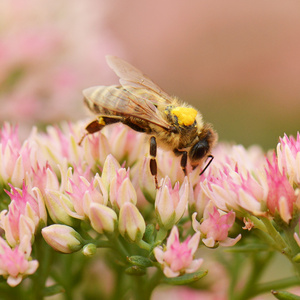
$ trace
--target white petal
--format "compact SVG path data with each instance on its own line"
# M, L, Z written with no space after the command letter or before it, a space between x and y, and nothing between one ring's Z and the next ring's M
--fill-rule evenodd
M179 271L177 272L172 271L169 267L166 266L163 271L166 277L171 278L176 277L180 275L180 272Z
M15 287L16 286L22 281L23 278L20 274L18 277L14 277L10 276L7 278L7 284L11 286L11 287Z
M156 259L160 264L163 264L164 260L163 257L164 259L164 251L159 247L155 247L153 251Z
M202 239L202 241L207 247L211 247L210 248L215 246L215 241L211 236L210 238L204 239Z
M241 239L242 235L240 234L235 238L230 238L228 237L224 240L219 242L220 245L225 247L229 247L234 245Z
M191 264L190 264L188 268L185 269L186 273L191 273L195 272L199 269L203 262L203 259L197 259L193 260Z

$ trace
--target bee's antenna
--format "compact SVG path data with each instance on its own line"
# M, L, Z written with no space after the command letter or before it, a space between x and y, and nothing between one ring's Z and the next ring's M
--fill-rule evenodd
M209 157L210 159L204 168L199 175L199 176L202 175L209 166L213 160L214 158L214 156L212 155L208 155L208 159Z

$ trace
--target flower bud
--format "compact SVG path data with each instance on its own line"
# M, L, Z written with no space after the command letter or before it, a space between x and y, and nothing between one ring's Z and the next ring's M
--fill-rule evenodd
M114 209L115 207L115 209L119 210L124 203L129 202L136 204L137 200L137 197L135 189L132 184L129 177L129 170L126 171L123 167L116 172L116 176L111 180L110 187L110 201Z
M167 176L162 182L160 187L157 193L155 203L155 208L158 218L159 225L167 229L171 229L180 219L184 213L186 209L189 192L189 187L188 182L186 177L180 189L179 188L179 183L177 182L172 190L171 180Z
M92 203L90 207L90 211L89 215L92 227L100 234L105 233L113 233L115 230L117 226L117 216L115 212L110 208L106 206L99 203Z
M96 254L97 248L95 244L90 243L86 245L83 248L82 252L85 256L90 257L94 256Z
M72 227L64 225L56 224L50 226L42 228L42 234L46 242L53 248L57 251L64 253L71 253L75 252L79 250L83 247L83 242L82 238L79 233L75 231Z
M54 190L46 190L46 192L45 203L50 216L53 221L53 222L66 224L71 226L74 225L75 218L74 220L67 212L67 210L73 210L73 206L71 202L67 196L62 193L59 192Z
M104 163L103 169L101 177L104 185L107 190L109 190L110 185L111 181L116 175L117 170L120 168L120 164L118 162L112 155L108 155Z
M119 217L119 231L122 236L131 242L139 242L142 238L145 232L145 222L142 215L141 214L135 205L130 202L126 202L121 208L120 210Z

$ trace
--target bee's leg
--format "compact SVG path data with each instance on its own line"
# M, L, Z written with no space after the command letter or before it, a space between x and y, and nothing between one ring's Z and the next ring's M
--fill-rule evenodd
M187 165L187 160L188 156L187 155L187 151L181 151L177 149L174 149L173 151L176 156L181 156L181 160L180 165L186 177L187 173L186 167Z
M154 176L155 183L156 189L159 189L157 175L157 162L156 162L157 146L156 139L153 135L150 139L150 159L150 169L152 176Z
M180 164L183 171L185 175L186 176L187 176L187 172L186 168L187 164L187 153L188 152L184 151L183 150Z
M133 118L129 117L123 119L122 123L126 125L135 131L139 132L148 133L152 131L150 129L146 122L141 120L137 120Z
M122 118L118 117L102 117L102 116L88 124L85 129L87 132L83 135L78 144L80 146L83 140L87 135L92 134L101 130L104 126L115 123L122 122Z

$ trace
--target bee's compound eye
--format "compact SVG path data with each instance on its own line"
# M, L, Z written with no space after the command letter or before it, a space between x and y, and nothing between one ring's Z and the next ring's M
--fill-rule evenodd
M201 159L202 158L207 154L209 149L209 145L207 141L208 140L201 140L193 146L192 147L189 153L189 156L192 161L196 161Z

